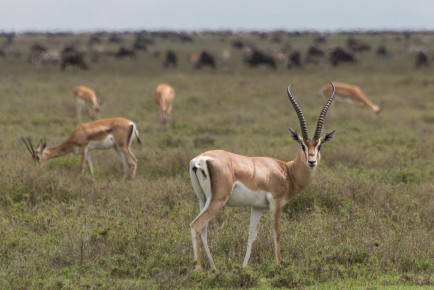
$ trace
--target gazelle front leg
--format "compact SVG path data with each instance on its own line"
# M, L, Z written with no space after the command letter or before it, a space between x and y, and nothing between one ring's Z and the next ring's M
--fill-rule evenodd
M251 210L250 222L250 226L248 240L246 253L245 258L243 263L243 267L246 267L248 263L251 253L252 246L254 241L255 241L257 234L257 230L259 222L263 212L263 209L260 209L252 207Z
M93 178L94 176L92 161L91 162L89 151L87 146L84 150L84 153L86 161L88 165L89 170L92 176ZM84 165L83 167L83 172L84 170Z
M115 145L115 149L118 154L122 164L123 168L123 175L122 180L125 180L128 174L129 169L130 165L126 156L125 157L125 153L118 147L120 146Z
M76 112L77 118L80 124L81 122L81 116L82 106L77 100L76 105Z
M279 264L281 260L280 241L279 217L280 211L280 200L277 200L269 199L270 211L270 224L271 226L274 245L277 264Z

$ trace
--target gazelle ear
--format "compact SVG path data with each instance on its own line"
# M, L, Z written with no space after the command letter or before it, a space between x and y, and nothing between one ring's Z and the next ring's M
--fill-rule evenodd
M47 145L45 140L43 143L42 139L41 139L39 144L37 148L38 151L39 149L41 154L46 147Z
M327 142L333 139L333 138L335 134L336 130L334 130L332 131L327 133L320 138L322 144Z
M289 129L289 133L292 139L299 143L303 142L302 141L302 139L300 135L292 129L290 127Z

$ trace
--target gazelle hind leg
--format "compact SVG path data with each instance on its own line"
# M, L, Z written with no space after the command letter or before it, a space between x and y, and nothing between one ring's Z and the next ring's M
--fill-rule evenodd
M203 212L204 208L209 206L209 201L207 204L207 200L204 192L200 184L199 183L196 173L196 171L190 169L190 177L192 182L193 188L199 200L199 205L201 214ZM216 268L207 242L207 231L208 223L210 222L206 222L202 229L200 233L200 237L204 246L204 249L210 264L212 268ZM196 234L192 234L192 239L195 259L197 260L196 241Z
M123 175L122 179L125 180L126 176L128 175L129 167L130 165L128 160L123 151L117 146L115 146L115 149L118 154L122 164L123 168Z
M200 248L199 241L199 234L201 238L211 266L214 270L216 268L212 257L208 247L207 240L207 225L210 219L215 216L215 215L224 205L226 201L218 201L214 202L212 206L210 206L210 200L207 200L206 204L200 214L194 219L190 225L193 245L194 255L198 263L197 268L201 268Z
M134 179L136 173L137 165L137 160L134 156L130 151L129 148L121 148L117 146L115 147L121 159L123 166L124 171L124 175L123 179L125 179L128 174L129 170L130 172L130 179Z

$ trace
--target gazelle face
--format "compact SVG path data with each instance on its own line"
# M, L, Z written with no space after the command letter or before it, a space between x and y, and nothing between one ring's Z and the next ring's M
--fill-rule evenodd
M306 162L306 165L309 169L314 170L317 165L319 164L320 158L320 154L321 142L318 140L302 140L304 141L300 142L301 148L304 154Z
M38 146L35 151L34 157L33 158L38 166L43 165L47 160L47 158L45 154L44 155L44 150L46 146L46 143L42 144L42 141Z
M309 170L314 171L316 167L319 163L321 158L320 154L321 146L325 143L331 140L334 136L335 130L332 131L325 134L324 136L317 140L311 139L303 140L300 135L290 128L289 127L289 132L292 139L299 143L304 157L305 163Z
M43 143L42 140L40 142L38 146L35 150L29 138L22 138L22 140L26 146L28 150L36 164L37 165L42 165L47 160L47 156L44 154L44 150L46 147L46 142Z

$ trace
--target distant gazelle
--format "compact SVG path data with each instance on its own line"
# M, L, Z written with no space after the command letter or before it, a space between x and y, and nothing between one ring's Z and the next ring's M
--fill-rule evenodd
M335 93L337 98L357 105L361 107L368 107L377 114L381 112L381 108L369 100L359 87L345 83L341 83L335 82ZM332 89L331 84L325 84L319 93L325 96L329 95Z
M77 154L81 154L81 167L83 172L85 168L84 163L86 160L90 173L94 176L92 164L90 157L89 151L96 150L100 150L114 148L121 160L123 167L123 178L124 180L130 170L130 177L132 180L135 176L137 165L137 160L131 152L129 147L135 135L139 143L141 143L136 126L132 121L124 118L99 119L92 122L80 124L64 141L57 145L49 147L41 140L38 146L35 150L29 138L22 139L37 165L43 165L49 159L66 155L72 153Z
M77 117L81 124L81 115L83 108L87 108L89 120L101 119L101 107L98 102L97 97L94 91L88 87L82 86L78 86L74 89L73 93L75 101Z
M153 98L155 103L158 107L160 117L163 124L166 124L169 117L173 109L173 101L175 96L175 92L174 88L169 85L165 83L159 85L154 89L153 94Z
M319 116L314 137L309 139L305 118L299 106L291 95L289 85L287 92L290 100L298 116L303 138L289 127L289 135L301 146L294 161L286 162L269 157L248 157L220 150L210 151L201 154L191 160L189 170L191 181L195 192L199 200L200 213L190 224L194 256L197 261L197 268L201 268L199 236L202 242L211 267L216 268L207 243L207 228L209 220L225 205L239 207L251 207L250 226L247 245L247 249L243 264L246 268L250 257L252 246L257 234L257 227L264 209L270 209L270 219L276 259L277 263L281 262L280 243L279 216L281 208L291 199L307 187L313 178L317 167L320 161L320 150L322 145L334 138L335 130L320 136L324 120L328 109L332 102L334 95L334 89Z

